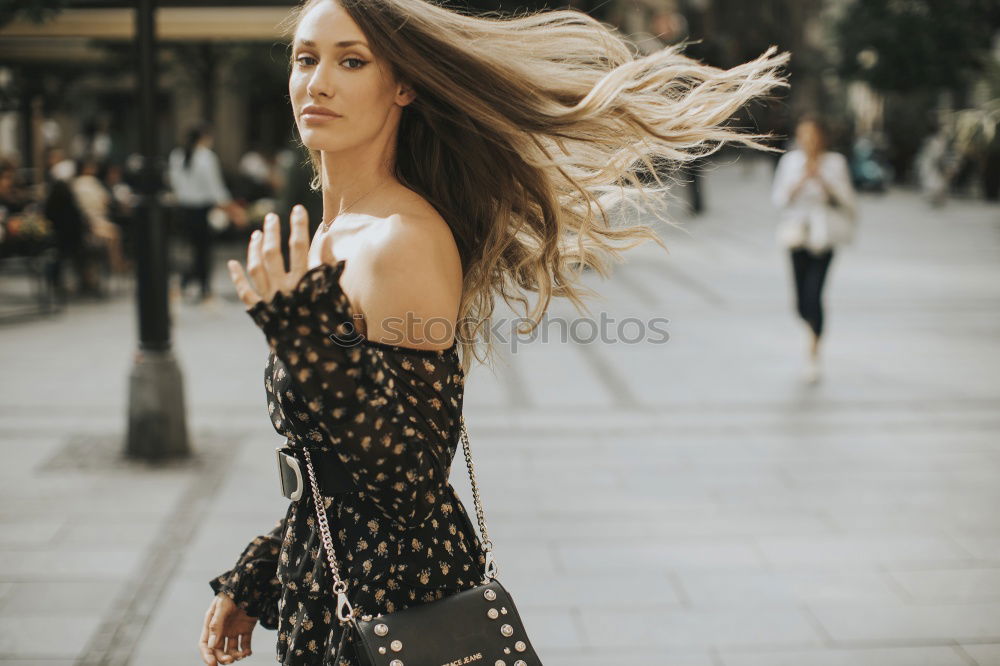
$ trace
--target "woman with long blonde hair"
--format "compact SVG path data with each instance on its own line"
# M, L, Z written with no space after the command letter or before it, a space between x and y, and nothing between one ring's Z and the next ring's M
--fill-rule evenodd
M289 94L296 125L315 167L314 187L322 190L324 220L311 240L303 207L292 211L288 269L280 250L280 222L272 215L249 242L246 274L235 260L228 265L241 300L270 343L264 378L271 423L287 440L282 464L298 469L302 457L313 462L319 483L312 490L283 469L283 494L293 500L272 530L249 543L233 568L210 581L216 594L206 614L199 648L206 665L227 664L251 654L250 635L256 623L278 630L277 659L286 666L322 663L342 636L325 558L331 555L350 592L352 608L369 615L385 614L442 598L478 584L485 561L483 545L448 477L461 432L464 378L473 359L490 360L492 344L480 345L497 297L521 304L536 326L555 295L582 306L581 270L588 266L607 276L610 261L646 239L662 244L654 228L613 224L614 206L664 189L641 183L639 171L654 172L665 159L679 165L731 141L758 148L761 135L740 133L727 122L744 104L782 84L784 56L770 50L752 62L727 70L705 66L670 48L640 58L618 32L577 11L559 10L512 17L466 15L422 0L309 0L292 12ZM338 666L358 664L350 643ZM332 544L320 537L318 515L328 524ZM523 293L539 295L532 308Z

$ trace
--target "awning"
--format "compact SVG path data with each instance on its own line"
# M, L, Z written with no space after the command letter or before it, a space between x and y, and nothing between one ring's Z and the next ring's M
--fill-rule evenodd
M157 10L157 36L161 41L236 41L281 39L277 26L289 13L290 7L162 7ZM130 41L134 39L135 18L133 10L124 8L70 8L59 12L52 19L40 24L25 20L18 20L0 28L0 53L7 53L7 47L15 48L24 40L38 40L83 38Z

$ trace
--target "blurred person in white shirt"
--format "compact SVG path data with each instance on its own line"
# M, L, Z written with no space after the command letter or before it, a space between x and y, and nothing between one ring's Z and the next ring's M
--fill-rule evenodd
M168 164L168 177L180 215L180 221L188 236L192 252L192 262L182 274L182 291L193 280L197 280L200 287L202 302L212 299L211 279L212 259L212 229L209 222L209 212L216 207L223 208L233 222L242 227L246 221L245 212L234 200L224 182L219 159L212 149L213 139L211 128L205 124L200 124L189 130L184 145L176 148L170 153Z
M796 127L796 147L782 155L777 165L772 192L772 202L782 213L777 229L777 241L790 255L795 285L796 307L799 316L808 326L810 334L808 381L818 381L820 374L819 347L824 328L823 290L828 270L836 247L853 242L856 222L856 198L847 161L843 155L828 149L828 134L820 119L809 116L800 120Z

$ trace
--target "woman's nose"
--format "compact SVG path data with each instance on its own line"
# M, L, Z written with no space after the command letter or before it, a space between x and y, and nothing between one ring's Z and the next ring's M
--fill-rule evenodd
M320 63L314 70L307 84L307 92L311 97L316 98L320 96L330 97L332 92L332 86L328 72L324 66Z

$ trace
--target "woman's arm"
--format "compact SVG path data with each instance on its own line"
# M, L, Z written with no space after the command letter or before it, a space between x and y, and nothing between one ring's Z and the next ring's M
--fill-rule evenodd
M832 205L842 207L851 218L855 217L856 209L856 195L851 178L849 166L845 157L838 153L830 153L828 158L830 162L830 167L827 174L823 174L819 179Z
M801 167L801 155L794 151L785 153L779 160L773 183L771 196L773 205L780 209L784 209L793 202L807 178Z
M231 597L239 608L252 617L256 617L261 626L270 629L276 629L278 622L277 604L281 593L281 587L276 575L277 566L285 525L285 519L281 518L271 531L254 539L248 544L232 569L210 580L210 584L215 594L224 593Z
M339 282L347 260L331 263L322 263L306 271L288 294L278 289L269 302L261 298L247 310L287 369L297 392L307 405L309 421L319 426L307 435L313 444L330 446L351 475L358 488L365 492L387 518L402 524L421 522L432 512L436 489L447 480L449 448L445 433L454 431L439 395L443 383L453 380L445 364L426 354L403 358L363 342L355 332L355 313ZM417 291L436 292L434 280L399 282L403 273L397 271L395 280L391 276L371 285L372 292L389 293L404 302L420 302L412 297ZM265 224L265 235L272 234L270 240L251 240L250 254L271 251L271 277L284 270L277 241L277 224ZM417 245L411 248L410 265L429 261ZM292 253L307 250L300 244L307 233L291 237ZM243 299L248 287L240 285L242 277L233 274ZM400 307L401 318L409 314Z

